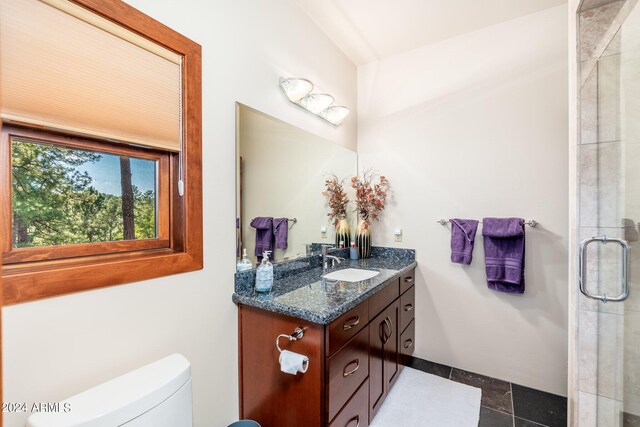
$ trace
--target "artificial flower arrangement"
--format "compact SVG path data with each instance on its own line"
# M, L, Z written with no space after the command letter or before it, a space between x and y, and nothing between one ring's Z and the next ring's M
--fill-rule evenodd
M371 253L371 234L369 228L371 222L378 221L385 206L388 189L388 181L385 176L379 175L372 170L364 171L361 177L355 176L351 178L351 185L355 192L355 207L354 211L357 215L359 220L355 235L355 243L358 249L359 258L368 258ZM325 181L325 191L321 194L328 199L329 211L327 215L336 228L336 247L345 247L351 240L347 214L349 199L343 185L343 180L339 180L337 176L333 175Z
M388 189L388 182L385 176L380 175L377 184L375 181L377 174L371 170L363 173L362 177L354 176L351 180L352 187L355 191L356 206L355 211L360 219L367 223L379 220L380 213L384 210Z
M327 215L336 227L340 221L347 219L347 207L349 202L347 194L343 187L343 180L339 180L336 175L333 175L325 181L326 190L321 194L328 199L329 208L329 212Z
M350 239L350 229L347 217L347 209L349 201L347 194L343 187L343 180L339 180L335 174L325 181L326 190L322 193L328 200L330 210L327 215L333 223L335 228L335 247L345 247L349 245Z
M388 182L385 176L379 176L370 169L362 174L362 177L354 176L351 180L352 187L355 191L355 211L360 219L356 231L355 242L358 248L358 253L360 258L368 258L371 254L371 233L369 228L371 221L378 221L381 213L384 209L388 190Z

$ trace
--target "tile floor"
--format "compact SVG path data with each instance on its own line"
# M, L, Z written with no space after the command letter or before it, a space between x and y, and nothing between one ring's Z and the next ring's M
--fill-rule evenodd
M640 427L640 416L634 415L627 413L623 413L623 426L626 427Z
M566 398L504 381L439 364L421 359L412 357L407 363L409 367L465 384L480 388L482 392L481 409L479 427L567 427L567 402Z

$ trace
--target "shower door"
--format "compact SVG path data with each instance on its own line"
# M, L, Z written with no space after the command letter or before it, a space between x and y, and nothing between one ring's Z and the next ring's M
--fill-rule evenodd
M576 308L577 343L575 363L575 399L577 403L575 424L581 426L640 426L640 239L638 226L640 221L640 8L635 0L618 1L584 0L578 15L579 125L578 154L578 209L580 246Z

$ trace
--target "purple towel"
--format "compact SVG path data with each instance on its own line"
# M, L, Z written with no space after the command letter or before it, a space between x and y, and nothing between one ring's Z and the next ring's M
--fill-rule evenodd
M264 251L273 251L275 244L275 238L273 224L273 217L257 217L251 221L250 225L256 229L256 235L255 250L254 252L259 262L262 260ZM273 259L271 255L269 259Z
M482 234L484 238L484 244L486 263L486 271L488 287L493 290L510 293L524 293L525 287L525 242L524 219L518 218L484 218Z
M275 248L280 249L287 249L288 245L288 229L289 231L288 222L288 218L275 218L273 221L274 226L275 242Z
M454 263L464 264L468 265L471 264L473 248L478 225L478 221L469 219L450 219L451 225L451 261Z

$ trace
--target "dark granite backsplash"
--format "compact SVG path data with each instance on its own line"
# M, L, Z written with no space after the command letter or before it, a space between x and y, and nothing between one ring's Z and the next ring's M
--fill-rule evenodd
M415 249L408 249L385 247L381 247L373 246L372 249L371 258L380 258L391 259L401 261L408 261L412 262L415 261Z

